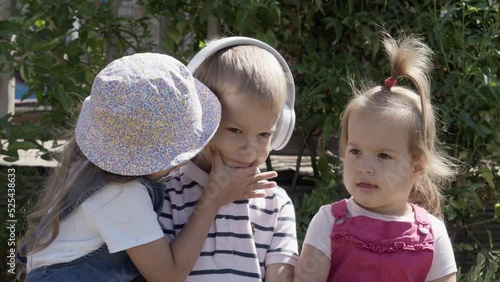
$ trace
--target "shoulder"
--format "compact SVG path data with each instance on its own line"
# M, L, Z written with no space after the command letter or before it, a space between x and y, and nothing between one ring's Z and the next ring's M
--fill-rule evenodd
M251 212L258 211L258 214L267 214L263 217L259 216L263 221L265 217L265 219L270 221L279 218L277 217L292 218L295 220L295 210L292 202L290 198L287 194L285 190L279 187L274 187L276 188L265 189L266 196L264 197L252 198L248 200L248 204Z
M267 206L271 205L276 208L280 208L284 206L289 206L293 207L293 203L291 199L287 193L283 188L277 186L277 187L264 190L266 194L267 195L263 198L256 198L251 200L250 203L258 203L265 202L266 207Z
M277 187L269 189L266 189L266 194L270 196L274 195L278 200L284 201L286 202L291 201L291 200L288 194L285 189L282 188L278 186Z
M95 211L97 209L106 205L121 202L125 202L131 199L139 200L142 199L147 199L150 203L150 197L147 188L143 185L139 179L131 181L122 183L113 182L108 184L104 186L82 203L82 207L91 211Z
M322 205L318 210L314 217L317 218L317 221L324 222L328 222L328 225L333 225L334 221L334 217L332 213L332 204L325 204L327 205Z
M432 266L429 272L428 279L431 281L445 276L453 273L457 272L457 269L453 249L450 238L447 231L445 223L440 219L431 214L428 213L434 239L434 257Z
M445 224L443 220L427 212L428 218L430 222L431 227L433 236L434 236L435 244L436 249L440 249L447 248L451 245L451 241Z
M445 227L445 224L443 220L439 218L428 212L427 212L429 220L433 228L434 227Z
M425 209L421 207L414 205L417 207L423 212L426 213L427 217L428 222L429 220L430 225L433 230L433 233L437 234L436 233L440 234L444 232L445 233L447 233L446 227L444 221L441 219L432 214Z
M178 170L177 170L173 172L172 172L166 176L159 180L159 182L165 183L168 184L173 184L178 183L183 181L186 177L184 173Z
M332 204L325 204L327 205L322 205L318 210L312 219L309 226L310 229L312 225L314 229L328 229L330 232L335 220L335 218L332 213Z
M319 250L330 259L331 253L331 244L330 237L331 233L334 223L334 219L333 215L331 211L332 204L328 204L320 207L317 212L312 219L308 227L306 235L303 243L314 247Z
M448 237L446 226L444 222L444 221L429 213L428 214L428 215L432 230L435 237L440 236L444 236Z
M117 182L112 182L107 184L97 191L96 193L89 197L89 200L111 201L123 195L121 194L130 195L139 193L142 191L148 192L146 186L138 179L130 181L121 183Z
M164 178L159 181L164 183L166 189L165 193L168 194L174 193L178 195L186 193L190 188L197 187L201 187L201 184L198 183L182 171L176 171L170 174Z

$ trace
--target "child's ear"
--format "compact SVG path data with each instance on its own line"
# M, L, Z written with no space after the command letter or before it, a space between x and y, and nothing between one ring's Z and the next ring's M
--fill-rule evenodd
M419 158L421 159L416 160L413 162L414 172L420 177L424 175L425 168L426 164L426 162L423 158Z

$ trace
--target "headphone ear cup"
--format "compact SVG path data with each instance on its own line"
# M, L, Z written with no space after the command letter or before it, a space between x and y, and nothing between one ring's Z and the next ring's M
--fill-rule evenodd
M276 130L271 142L270 146L271 150L280 150L284 148L289 141L293 133L295 124L295 114L294 110L295 94L295 87L294 83L293 76L288 66L282 57L278 54L280 63L284 70L287 78L287 98L276 124Z
M288 104L285 104L281 112L276 125L276 130L271 140L271 150L280 150L284 148L288 142L292 135L295 123L295 114L294 110L289 107Z

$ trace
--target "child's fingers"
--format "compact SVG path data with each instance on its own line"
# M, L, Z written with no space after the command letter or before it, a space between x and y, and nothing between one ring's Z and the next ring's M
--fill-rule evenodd
M259 181L271 179L277 177L277 172L273 171L267 171L269 172L264 172L252 175L251 177L251 181L253 182L257 182Z
M261 181L263 182L258 182L248 185L246 189L249 191L255 191L260 190L269 189L277 187L277 183L273 181Z
M211 159L212 165L212 171L219 171L219 170L222 166L223 165L220 153L220 151L211 147L210 149L212 157L212 161Z
M265 191L259 190L255 190L257 191L250 191L243 194L243 195L245 199L256 198L262 198L266 196L266 195Z
M242 176L248 177L251 176L256 175L257 169L258 168L254 165L251 165L253 166L242 168L234 168L235 173L237 173Z

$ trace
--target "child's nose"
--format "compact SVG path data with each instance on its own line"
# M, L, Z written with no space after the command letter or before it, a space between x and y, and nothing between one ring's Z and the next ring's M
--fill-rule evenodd
M360 162L357 169L358 173L371 175L372 174L374 173L374 167L371 159L366 159L365 157L364 161Z
M373 174L373 169L368 167L363 167L365 168L358 168L358 172L364 174L369 174L369 175Z
M255 156L257 152L257 145L256 140L254 140L251 138L246 138L240 148L240 154L244 155Z

